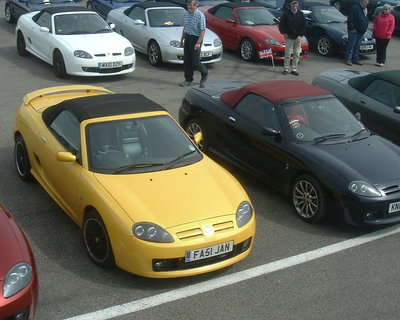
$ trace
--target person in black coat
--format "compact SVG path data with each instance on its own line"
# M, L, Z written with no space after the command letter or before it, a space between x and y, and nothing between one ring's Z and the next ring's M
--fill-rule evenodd
M359 51L362 40L364 34L368 28L369 20L367 16L367 6L370 0L362 0L357 4L356 4L349 10L347 19L348 39L345 56L345 64L351 66L353 62L355 64L362 65L363 63L359 61Z
M292 67L291 73L297 76L299 75L297 68L301 50L301 44L302 38L305 32L306 25L305 21L305 17L302 11L298 7L298 0L290 0L290 10L285 11L281 17L279 27L280 32L284 35L285 41L285 46L284 69L283 74L288 74L289 72L291 57L293 52Z

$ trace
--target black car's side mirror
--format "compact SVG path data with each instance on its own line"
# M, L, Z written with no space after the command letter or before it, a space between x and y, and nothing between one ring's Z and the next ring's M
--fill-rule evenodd
M272 128L264 127L263 126L261 133L266 136L270 136L274 137L279 140L282 138L281 132Z
M396 106L398 107L395 107L393 111L396 113L400 114L400 106Z

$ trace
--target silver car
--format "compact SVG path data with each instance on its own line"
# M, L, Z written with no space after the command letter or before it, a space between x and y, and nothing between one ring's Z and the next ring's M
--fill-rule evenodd
M119 8L110 11L107 18L107 22L115 25L115 31L119 33L128 39L136 50L147 55L151 64L155 66L159 66L164 62L168 63L183 64L183 48L179 47L183 28L183 17L186 11L185 9L172 3L143 2L134 5L128 8ZM200 57L203 63L213 63L221 60L223 49L221 40L215 33L207 29L202 45Z

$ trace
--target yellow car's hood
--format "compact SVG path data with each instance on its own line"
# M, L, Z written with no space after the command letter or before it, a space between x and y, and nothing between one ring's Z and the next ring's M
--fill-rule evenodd
M95 173L95 177L99 182L113 197L131 218L134 223L143 221L152 222L166 228L228 214L235 214L238 206L242 201L249 200L247 195L237 180L221 167L205 156L200 162L191 165L167 170L148 173L115 175L108 175Z

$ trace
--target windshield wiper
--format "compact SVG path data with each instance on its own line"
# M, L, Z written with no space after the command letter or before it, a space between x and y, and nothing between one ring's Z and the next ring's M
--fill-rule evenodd
M362 128L362 129L358 131L358 132L351 136L351 138L350 142L351 142L361 139L367 138L369 136L367 136L360 138L360 136L363 132L367 132L369 131L365 128Z
M330 134L318 137L314 139L313 140L315 144L316 144L320 143L329 139L333 139L342 137L346 135L346 134L341 133L338 133L334 134Z
M164 169L166 170L172 167L176 164L180 162L180 160L189 155L195 152L196 152L196 150L192 150L188 152L179 156L168 163L169 165Z
M116 169L114 172L115 174L131 170L133 169L142 168L148 167L165 165L165 163L136 163L138 164L134 164L123 166L121 167Z

